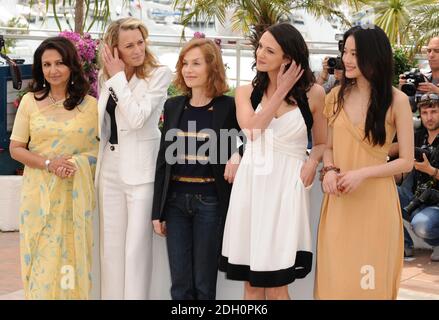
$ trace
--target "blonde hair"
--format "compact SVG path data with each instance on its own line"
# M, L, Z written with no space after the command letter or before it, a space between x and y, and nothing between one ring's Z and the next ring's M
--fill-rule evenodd
M176 67L176 79L173 81L175 86L186 95L191 96L191 88L187 87L182 74L183 62L185 56L187 52L195 48L199 48L202 52L207 65L207 71L208 75L207 82L207 95L210 97L216 97L222 95L228 91L228 86L226 82L225 67L223 63L221 52L216 44L212 40L195 38L185 44L180 53Z
M157 59L152 53L148 47L147 42L148 35L148 31L146 27L141 20L131 17L119 19L111 23L108 28L104 35L103 40L103 44L107 44L112 50L118 45L118 42L120 30L134 30L138 29L140 31L145 42L145 58L144 62L142 66L135 67L135 72L137 77L141 78L145 78L149 77L152 71L160 65ZM103 66L103 73L106 78L109 78L109 74L101 62L101 66Z

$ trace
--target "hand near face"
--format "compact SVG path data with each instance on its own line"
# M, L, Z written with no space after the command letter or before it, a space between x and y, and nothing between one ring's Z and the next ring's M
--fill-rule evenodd
M120 72L125 70L125 64L122 59L119 58L119 53L117 48L115 47L113 52L112 54L111 50L106 43L102 52L102 56L104 64L104 66L108 73L110 77L112 77L116 74Z
M277 78L277 89L286 94L290 91L299 80L303 74L304 71L301 66L296 64L293 60L287 70L287 64L285 63L281 65Z

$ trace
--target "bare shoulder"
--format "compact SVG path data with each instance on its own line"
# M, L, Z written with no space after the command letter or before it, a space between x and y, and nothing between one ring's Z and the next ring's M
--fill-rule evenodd
M324 88L320 85L316 83L314 84L313 84L309 91L307 93L308 98L315 98L320 99L325 97L325 92Z
M243 85L236 88L235 95L238 99L238 97L241 98L250 97L253 90L253 88L252 84L246 84L248 85Z
M319 108L322 108L325 97L325 91L323 87L321 85L317 84L313 84L313 85L307 93L307 95L310 107L313 112Z
M403 119L407 116L407 120L410 116L411 119L412 112L408 96L397 88L393 88L392 92L393 98L392 104L390 109L391 109L391 120L394 124L396 122L398 118Z
M397 88L393 88L393 93L392 91L393 96L393 100L392 105L393 110L398 111L405 109L403 108L408 108L409 110L410 106L409 99L407 95L398 89Z

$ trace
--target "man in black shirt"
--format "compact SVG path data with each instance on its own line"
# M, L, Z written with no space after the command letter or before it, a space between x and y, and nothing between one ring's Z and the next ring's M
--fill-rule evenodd
M425 153L422 154L422 162L419 156L415 163L415 168L404 181L398 189L402 209L404 214L408 216L407 206L420 196L422 186L427 186L438 191L439 167L439 95L434 93L423 94L418 104L419 112L421 117L422 125L415 133L415 147L422 149ZM421 204L410 216L412 229L416 235L423 239L428 244L433 246L433 252L431 256L431 261L439 261L439 203L434 200L429 200ZM413 242L406 229L404 230L405 236L405 255L409 256L413 255Z

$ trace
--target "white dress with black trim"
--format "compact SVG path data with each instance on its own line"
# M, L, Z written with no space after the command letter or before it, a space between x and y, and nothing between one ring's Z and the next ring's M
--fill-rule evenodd
M299 108L297 107L278 118L274 118L266 130L254 142L249 139L233 185L224 233L222 252L220 260L220 270L225 272L228 279L234 280L249 281L253 287L276 287L286 285L298 278L303 278L311 271L312 261L312 242L309 219L309 187L305 188L300 176L301 169L306 159L307 135L307 128ZM259 104L256 113L262 108Z

